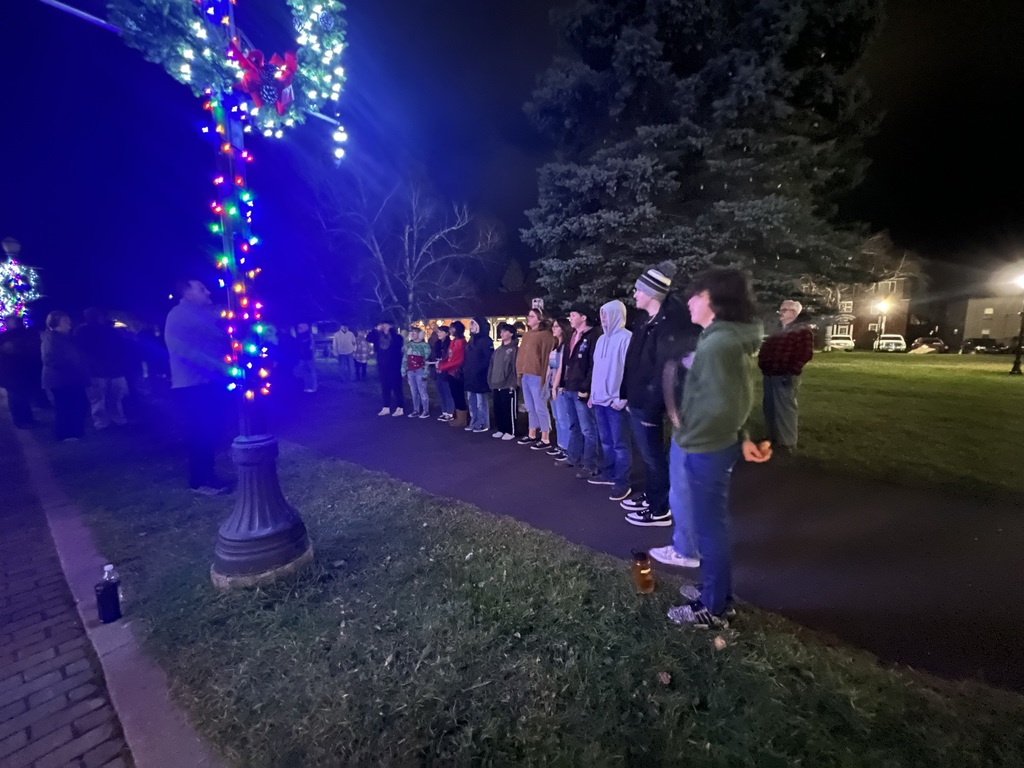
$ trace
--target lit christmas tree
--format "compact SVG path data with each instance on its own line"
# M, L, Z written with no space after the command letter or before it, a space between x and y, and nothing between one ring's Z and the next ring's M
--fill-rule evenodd
M16 257L20 254L20 245L12 238L8 238L3 241L3 249L8 258L0 266L0 330L6 330L6 318L13 315L24 317L27 313L27 305L40 298L38 275L35 270L19 262Z

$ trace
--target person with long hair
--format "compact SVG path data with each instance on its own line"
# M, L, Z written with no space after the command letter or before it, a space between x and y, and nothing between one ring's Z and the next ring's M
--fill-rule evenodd
M568 356L569 344L573 335L573 330L568 319L560 318L554 321L551 328L555 341L555 346L549 356L547 390L550 394L551 410L555 420L556 436L556 445L546 452L555 458L556 462L567 462L570 434L570 421L569 408L574 407L564 391L563 380L564 362Z
M520 343L517 355L517 374L520 380L528 416L529 434L519 439L517 443L547 450L551 447L550 439L551 421L543 390L547 375L550 354L555 344L554 337L549 328L548 322L542 309L534 306L527 315L527 330Z
M438 364L438 372L446 377L446 381L450 389L454 406L453 418L448 421L449 426L465 428L469 424L467 403L465 393L463 364L464 366L466 345L465 334L465 326L461 321L455 320L450 327L450 341L445 359Z
M56 439L63 441L77 441L83 437L89 405L86 393L89 377L85 361L76 342L71 336L72 323L69 315L61 311L51 311L46 319L46 331L41 338L42 376L42 387L49 391L53 400L55 417L54 427Z
M464 367L464 379L466 395L471 420L464 430L478 433L490 432L490 408L487 397L489 391L488 374L494 347L490 334L490 326L483 316L473 318L470 322L471 339L467 344Z
M699 275L691 286L688 306L692 321L703 328L694 351L681 361L689 370L680 405L674 402L674 387L665 387L666 407L674 428L670 459L670 505L676 519L672 544L651 550L650 556L665 564L701 569L703 579L699 588L684 586L681 591L687 602L668 611L671 621L707 628L725 627L732 609L731 561L728 532L728 500L733 467L740 457L759 464L771 458L770 443L754 444L745 427L754 402L754 358L761 343L762 324L758 321L749 281L743 273L734 269L714 269Z
M449 335L450 329L448 325L440 325L435 328L433 341L431 343L431 353L429 364L434 367L434 377L441 405L441 414L437 421L447 422L454 418L454 412L455 408L450 386L447 378L439 369L440 364L447 358L450 341Z

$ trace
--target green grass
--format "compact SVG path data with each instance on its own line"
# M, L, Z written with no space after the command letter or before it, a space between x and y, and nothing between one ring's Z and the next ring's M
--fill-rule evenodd
M1021 422L1024 417L1024 377L1007 375L1013 359L1007 356L893 355L867 353L819 353L805 369L800 394L800 453L832 469L913 484L964 486L977 491L1024 491L1024 474L1020 469Z
M291 582L226 595L213 591L207 574L215 533L228 505L223 499L194 499L178 489L180 462L163 446L102 436L100 445L56 446L52 450L58 475L83 506L104 552L123 574L129 618L146 632L148 647L167 669L174 691L207 736L239 766L616 766L974 766L1024 766L1024 698L972 684L956 686L907 672L883 669L865 654L829 645L777 617L746 608L717 651L714 634L675 627L665 617L680 581L659 574L658 591L649 597L634 594L625 563L463 504L440 499L386 476L286 446L280 473L289 499L302 510L316 547L316 564Z

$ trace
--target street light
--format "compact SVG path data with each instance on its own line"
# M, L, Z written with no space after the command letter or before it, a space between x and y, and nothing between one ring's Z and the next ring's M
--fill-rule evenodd
M881 337L884 332L886 319L886 315L890 308L891 304L886 298L876 303L875 309L879 316L878 328L875 345L875 351L881 351Z
M1014 362L1010 372L1011 375L1021 375L1022 371L1021 367L1022 349L1024 346L1024 304L1022 304L1020 324L1017 339ZM1024 273L1020 273L1013 281L1018 287L1024 290Z

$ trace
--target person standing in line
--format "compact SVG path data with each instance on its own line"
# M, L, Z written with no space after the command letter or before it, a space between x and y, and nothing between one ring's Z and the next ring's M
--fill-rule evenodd
M668 611L671 621L706 628L724 628L732 611L731 561L728 528L728 499L733 467L740 457L759 464L771 458L771 444L751 442L745 427L754 401L753 357L761 344L762 326L757 319L750 283L743 273L734 269L714 269L696 277L688 304L692 321L703 328L694 351L682 361L689 369L680 405L671 404L668 415L674 427L670 461L671 503L676 516L673 542L668 546L652 549L649 556L667 565L702 569L702 583L699 588L684 586L681 591L687 602Z
M338 358L339 370L342 381L350 381L353 377L353 365L356 342L356 338L347 325L342 324L332 338L332 353Z
M594 409L603 453L604 465L600 473L587 481L591 484L612 486L609 500L621 501L630 495L629 475L631 461L627 435L628 425L625 411L626 403L620 396L626 354L632 335L625 327L625 306L621 301L613 300L603 305L599 312L604 333L597 341L594 357L591 391L589 403Z
M316 348L316 343L309 324L301 321L296 327L295 337L297 360L296 373L302 381L304 393L316 393L318 386L317 375L315 362Z
M645 487L641 494L622 501L619 505L627 511L626 520L631 524L641 526L670 526L672 520L669 505L669 465L664 426L665 402L663 391L664 368L670 362L680 359L694 348L699 330L684 315L684 308L669 295L676 267L666 262L644 272L635 283L634 295L635 305L647 315L634 331L626 357L624 376L620 395L626 402L632 434L645 467Z
M515 423L517 412L517 385L518 381L516 360L518 348L518 338L514 326L503 322L497 327L501 345L493 352L488 371L488 384L493 392L495 430L493 438L510 441L515 438Z
M405 346L405 352L402 362L402 374L409 384L412 402L412 408L408 414L408 418L429 418L429 397L427 387L427 372L426 361L430 354L430 347L424 340L424 331L420 328L415 326L410 329L409 336L410 340Z
M450 390L454 408L453 418L447 420L449 425L453 427L467 427L469 422L465 390L464 369L466 343L465 336L465 326L461 321L455 320L450 327L450 339L446 357L438 365L439 374L443 374Z
M215 459L218 443L222 436L225 416L229 409L226 385L225 358L229 351L228 338L221 327L207 287L200 280L188 279L177 284L178 304L168 312L164 332L170 368L172 392L178 403L181 421L185 429L188 454L188 485L192 491L202 495L216 495L228 492L228 484L218 480L215 474Z
M778 313L782 328L764 341L759 352L758 364L763 376L763 410L769 438L774 448L784 454L792 454L797 447L798 431L798 395L803 367L813 358L814 333L807 324L798 320L804 308L799 301L787 300L782 302Z
M432 350L429 363L434 369L435 381L441 403L441 414L438 421L447 422L454 418L455 406L448 378L440 371L439 366L447 357L450 344L450 327L445 325L440 325L435 330L435 339L431 346Z
M42 387L50 392L55 409L55 435L57 439L66 442L76 441L84 437L84 421L89 408L85 390L89 383L89 373L77 343L71 336L72 323L69 315L60 311L49 312L46 321L47 330L42 336L41 342L42 372Z
M41 340L34 331L26 327L23 318L17 315L11 315L5 319L6 330L0 334L0 386L6 390L8 406L15 428L28 429L36 424L32 408L32 397L40 386L41 354Z
M523 397L529 417L529 431L527 435L519 439L518 444L535 446L540 450L547 450L551 448L550 436L551 424L546 397L543 392L547 374L550 354L555 344L554 337L549 328L543 310L536 307L530 310L527 315L527 330L522 338L517 355L517 371L523 391Z
M374 330L366 338L374 347L381 384L383 405L377 416L390 416L398 417L403 415L404 397L401 369L403 354L403 339L394 329L391 321L386 319L379 322Z
M353 350L353 361L356 381L364 381L367 376L367 365L371 355L371 346L367 339L367 334L365 330L359 330L356 335Z
M601 450L596 418L593 409L588 405L593 369L593 358L596 344L602 333L601 325L592 326L592 318L597 321L598 313L587 304L575 304L570 308L569 321L573 332L563 359L563 377L562 382L567 408L569 434L566 461L557 466L576 466L578 479L588 480L597 474L601 465Z
M466 395L471 420L464 430L479 433L484 433L490 431L490 412L487 395L490 389L488 382L488 374L494 347L490 334L490 327L485 317L475 317L470 322L470 340L466 348L464 367L464 376Z
M84 357L90 377L90 384L87 391L94 428L100 430L108 428L112 423L119 426L127 424L123 402L128 393L127 372L128 366L126 341L120 337L103 312L95 307L85 310L85 322L75 330L74 336Z
M555 421L556 439L555 445L546 453L555 458L556 463L566 463L568 458L568 444L570 437L570 422L569 409L573 407L564 392L563 383L564 366L573 332L569 320L564 318L554 320L551 330L555 341L555 346L549 355L548 375L546 383L547 390L550 394L551 411Z

